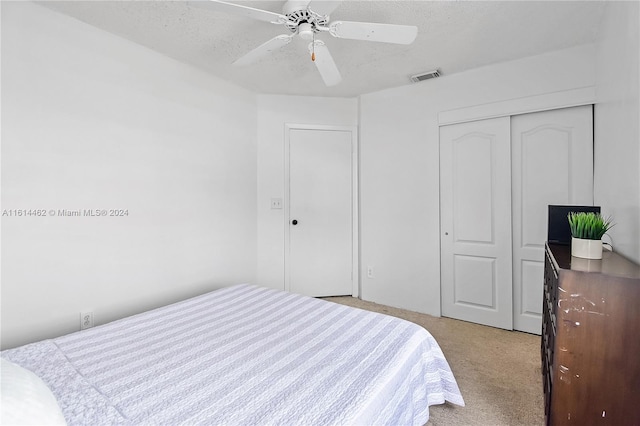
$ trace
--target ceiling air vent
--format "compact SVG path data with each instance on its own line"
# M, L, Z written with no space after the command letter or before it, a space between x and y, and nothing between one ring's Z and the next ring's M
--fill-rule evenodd
M437 69L432 71L421 74L411 76L411 80L414 82L419 82L430 79L435 78L440 76L440 72Z

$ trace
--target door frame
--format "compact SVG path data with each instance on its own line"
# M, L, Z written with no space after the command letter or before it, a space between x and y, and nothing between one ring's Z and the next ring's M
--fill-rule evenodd
M357 126L322 125L285 123L284 136L285 136L284 151L284 228L284 287L285 291L290 291L290 221L291 221L290 210L290 131L297 130L336 131L351 132L351 160L352 182L352 201L351 205L352 217L352 297L358 297L360 288L359 269L359 188L358 180L359 176L358 166L359 164L359 152Z
M509 114L504 116L473 120L452 123L452 125L459 125L495 119L500 117L509 119L509 134L510 145L513 150L514 146L514 140L511 127L514 118L531 114L548 113L563 110L569 110L588 107L592 121L593 117L593 110L595 103L590 103L583 105L577 105L564 108L552 108L526 113ZM513 294L513 329L531 333L537 333L520 325L515 329L518 314L515 308L521 307L522 293L522 273L516 280L516 264L513 262L513 281L512 286ZM514 152L512 151L509 162L510 162L512 169L509 181L512 188L512 204L510 209L512 216L515 211L515 195L514 189L519 186L514 180L515 173L513 168L516 163L514 160ZM444 255L443 250L444 240L441 232L440 245L440 260L441 268L440 273L441 315L444 307L443 264ZM439 125L440 134L439 138L440 146L440 199L441 208L440 221L441 230L443 225L442 204L442 129L450 125ZM593 204L593 187L590 188L591 200L578 201L580 200L567 201L570 203L585 204L589 205ZM513 229L512 242L512 254L515 253L515 246L516 240L515 235L521 235L522 229ZM591 143L593 143L593 134L592 129L593 121L590 125L585 128L590 131L591 139ZM515 216L513 216L511 225L513 228ZM586 163L593 167L591 160ZM543 244L538 247L543 248ZM518 283L518 288L514 285ZM514 261L515 257L511 260Z
M580 88L573 89L500 101L465 107L451 110L441 111L438 114L438 125L441 126L466 122L506 116L511 116L529 113L587 105L596 104L596 93L595 86L589 86Z

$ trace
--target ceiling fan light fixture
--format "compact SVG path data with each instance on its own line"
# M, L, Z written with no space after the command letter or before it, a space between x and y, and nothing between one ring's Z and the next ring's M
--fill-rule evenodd
M312 25L308 23L300 23L298 27L298 33L301 38L308 41L312 40L314 35L314 31Z

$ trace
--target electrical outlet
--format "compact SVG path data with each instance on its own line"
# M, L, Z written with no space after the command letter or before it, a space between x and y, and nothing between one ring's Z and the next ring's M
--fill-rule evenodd
M370 278L374 278L374 270L373 266L367 266L367 277Z
M80 329L82 330L90 328L94 326L94 321L93 312L89 311L85 312L81 312L80 317Z

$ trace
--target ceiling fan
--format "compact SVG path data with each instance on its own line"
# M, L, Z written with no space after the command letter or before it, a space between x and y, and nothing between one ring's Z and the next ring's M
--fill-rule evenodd
M252 50L234 62L233 65L246 65L254 63L273 52L289 44L296 35L310 42L308 47L311 58L314 62L323 80L327 86L333 86L339 83L342 78L338 69L327 47L323 41L315 38L317 33L328 33L337 38L404 44L410 44L415 40L417 33L417 27L412 26L376 23L345 21L329 21L329 15L337 8L341 1L318 0L290 0L285 3L281 14L233 3L215 0L196 0L187 2L193 6L245 17L278 25L284 25L290 32L275 37Z

